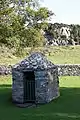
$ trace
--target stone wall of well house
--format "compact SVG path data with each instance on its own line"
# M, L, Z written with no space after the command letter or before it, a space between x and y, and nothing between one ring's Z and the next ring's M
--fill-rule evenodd
M53 99L59 96L59 86L58 82L59 84L58 79L58 71L55 67L55 69L46 70L42 70L34 71L35 77L35 84L36 82L35 87L36 88L35 91L36 103L45 103L49 102ZM14 102L24 103L24 87L23 80L24 82L23 78L24 79L23 75L24 76L23 72L17 71L16 69L14 70L13 70L12 74L13 78L13 82L12 87L13 88L12 91L12 97Z
M58 71L56 67L55 69L45 70L46 71L42 70L44 71L39 71L35 72L36 87L36 103L38 100L38 103L45 103L49 102L53 99L59 96L59 86Z
M32 92L31 94L30 90L34 88L30 86L32 86L31 81L28 81L28 82L27 86L24 86L25 82L24 79L27 83L27 80L31 80L31 79L33 80L34 79L32 76L30 79L28 78L25 79L25 76L24 72L29 72L30 73L29 76L30 78L31 71L35 72L34 73L35 79L35 90L34 102L39 103L45 103L50 102L54 98L59 97L57 93L57 89L59 94L58 75L58 70L57 66L52 63L53 62L48 61L46 57L41 53L36 52L36 53L31 54L29 57L23 60L19 63L15 64L12 68L12 82L13 80L12 89L12 95L13 101L17 102L22 103L26 102L24 97L28 97L26 99L31 101L31 100L33 101L31 97L30 99ZM25 88L26 90L28 87L29 91L27 90L26 94L25 96L24 96L25 90ZM29 75L26 73L27 77ZM29 94L30 96L27 96Z
M49 80L47 88L47 101L49 102L53 99L58 97L60 95L58 91L59 91L59 83L58 74L58 70L56 69L52 69L54 70L49 70L48 73L48 78ZM50 75L50 73L51 73L51 74ZM57 86L57 87L56 88L56 86Z
M41 71L36 71L35 73L36 87L36 102L41 103L46 103L46 99L47 85L47 80L48 82L47 75L47 71L43 71L45 70Z
M24 90L23 86L24 88L23 81L23 73L19 71L15 70L13 70L12 75L13 78L12 89L13 87L12 92L13 102L18 102L23 103L24 101L23 102L24 98L23 99L24 96L24 91L22 90Z
M53 99L59 96L59 91L58 76L57 74L58 72L56 68L52 70L50 70L34 71L35 77L35 84L36 82L35 87L36 88L35 91L36 103L45 103L49 102ZM17 71L16 69L14 70L13 70L12 74L13 78L13 82L12 87L13 88L12 91L12 97L14 102L24 103L24 87L23 80L24 82L23 77L24 79L23 74L24 76L23 72Z

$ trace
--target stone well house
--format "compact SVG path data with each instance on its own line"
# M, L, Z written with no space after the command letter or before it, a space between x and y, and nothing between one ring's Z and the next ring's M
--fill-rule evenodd
M58 69L56 65L55 65L51 62L47 60L45 56L41 53L37 52L33 53L30 56L19 63L13 66L12 71L12 81L13 79L12 88L12 98L15 103L19 103L21 104L30 102L28 103L47 103L56 98L59 96L59 84L58 73Z

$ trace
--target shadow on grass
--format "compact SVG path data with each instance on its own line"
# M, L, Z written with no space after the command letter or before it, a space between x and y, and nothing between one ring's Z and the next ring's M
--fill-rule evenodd
M11 88L11 85L9 84L2 84L1 86L0 84L0 88Z
M2 84L4 85L0 85L0 107L4 107L5 108L7 106L12 104L11 100L12 102L12 95L11 97L12 94L11 85L4 84L6 85Z
M80 88L69 88L64 87L60 88L60 95L61 93L60 97L47 104L43 105L40 105L36 108L21 108L23 109L18 108L14 105L12 103L11 96L12 94L11 85L0 85L0 110L1 112L5 110L6 110L6 115L8 118L8 120L13 120L13 118L14 118L16 120L16 119L19 120L26 120L27 117L27 120L38 120L36 119L41 120L41 119L44 120L53 120L53 117L56 120L61 120L59 119L64 120L64 119L67 120L80 120ZM19 118L20 115L23 118L21 119ZM0 119L1 120L6 120L5 116L4 119ZM14 117L12 118L10 117L10 113L12 117ZM14 115L13 113L14 111ZM17 115L17 119L16 117Z

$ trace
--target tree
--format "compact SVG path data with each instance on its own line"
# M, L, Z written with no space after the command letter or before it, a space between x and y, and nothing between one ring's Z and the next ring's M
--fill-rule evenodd
M22 46L24 47L29 46L29 47L42 46L44 41L44 38L39 29L37 29L37 30L33 28L28 28L30 29L26 29L24 34L22 35L24 39L22 41ZM27 36L24 37L25 34ZM26 33L27 33L28 34L26 34Z
M0 14L0 23L1 21L0 28L0 43L2 43L8 45L10 47L16 47L21 48L21 47L23 48L27 46L38 46L42 45L44 37L42 35L40 31L40 30L45 28L47 25L48 18L52 15L53 15L52 11L49 11L47 8L43 7L41 8L39 5L39 1L35 0L2 0L0 3L0 8L1 6L0 11L1 9Z

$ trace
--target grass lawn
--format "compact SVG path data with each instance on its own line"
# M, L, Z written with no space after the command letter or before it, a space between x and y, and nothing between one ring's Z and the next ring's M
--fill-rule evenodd
M47 104L38 106L37 108L19 108L12 104L11 99L11 76L0 76L0 120L80 120L80 78L79 76L75 77L77 76L71 77L73 76L60 77L60 91L61 95L58 99L54 100L51 102Z
M48 56L48 57L53 63L58 64L80 64L80 46L74 46L76 47L71 46L65 47L66 46L60 47L62 46L58 47L54 47L50 48L51 50L51 56Z

